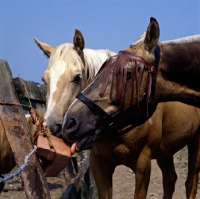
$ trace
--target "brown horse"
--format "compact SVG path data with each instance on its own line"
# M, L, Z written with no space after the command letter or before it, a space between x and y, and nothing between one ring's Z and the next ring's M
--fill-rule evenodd
M198 180L198 175L200 167L200 153L199 149L200 143L199 119L200 115L199 109L191 106L175 102L160 103L151 117L147 121L146 114L146 103L142 101L145 92L149 102L149 87L152 85L146 83L151 81L150 73L157 69L151 67L155 61L155 53L159 35L159 25L155 19L151 18L145 38L139 40L126 50L136 54L121 53L108 61L93 81L78 97L72 104L65 115L62 132L63 137L73 143L72 148L77 151L91 148L90 162L97 186L100 199L107 198L112 198L112 175L116 166L122 164L131 168L135 173L136 178L135 195L135 199L146 198L150 175L152 158L157 159L158 164L162 171L163 177L164 199L172 198L177 177L175 171L173 161L173 155L187 144L189 151L188 176L186 183L186 194L187 198L195 198ZM181 100L180 101L199 106L199 76L200 57L200 36L196 36L174 41L159 43L161 51L155 91L153 93L153 111L159 101ZM122 109L125 107L134 107L130 109ZM136 109L139 104L141 109ZM119 114L118 120L111 120L117 118ZM190 77L194 82L189 81ZM149 70L143 72L145 68ZM140 124L146 120L145 124Z

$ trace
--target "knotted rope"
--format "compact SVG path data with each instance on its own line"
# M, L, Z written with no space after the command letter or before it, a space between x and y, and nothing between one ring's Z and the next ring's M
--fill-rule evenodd
M41 122L39 116L37 112L33 107L31 103L30 97L27 90L25 83L23 79L21 79L22 81L23 86L28 100L29 101L29 105L19 104L21 103L9 102L0 102L0 104L5 105L13 105L23 107L27 107L29 109L30 117L31 115L32 124L36 125L36 130L33 136L34 143L34 145L39 135L39 133L41 133L45 136L47 137L49 144L50 148L54 148L51 141L50 136L51 133L49 129L43 124L45 120L44 118Z
M26 93L27 98L29 102L29 105L19 104L21 103L9 102L0 102L1 105L12 105L16 106L25 107L29 108L29 112L31 117L32 123L32 124L36 125L36 130L33 136L34 144L33 142L34 149L32 149L30 153L26 156L25 157L24 162L14 173L7 175L3 175L3 178L0 178L0 183L3 183L8 180L20 174L20 173L28 164L29 159L33 153L37 150L37 146L35 144L37 139L39 135L39 133L42 133L44 137L45 136L46 136L48 140L50 148L55 150L51 141L50 134L51 136L51 133L49 129L42 123L46 120L41 121L37 112L32 106L28 92L26 88L26 86L23 79L21 79Z

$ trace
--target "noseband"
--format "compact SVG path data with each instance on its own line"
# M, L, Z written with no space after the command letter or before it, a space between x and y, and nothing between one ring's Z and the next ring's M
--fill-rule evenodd
M102 118L104 124L108 126L108 129L111 134L115 133L116 131L115 122L126 115L135 110L138 109L138 104L133 104L132 106L126 107L123 109L117 112L112 115L110 115L103 110L102 108L97 105L83 94L84 93L79 93L76 98L78 99L86 105L90 110L98 115ZM140 99L139 104L140 106L143 102L144 104L145 97L145 95ZM97 135L97 138L101 137L101 136L106 133L102 133L101 135Z
M160 53L160 49L158 45L157 45L155 53L155 59L154 66L149 65L145 60L138 56L129 52L125 51L120 51L119 54L112 57L103 64L104 66L108 63L109 63L110 71L116 71L115 69L111 68L114 62L112 61L118 58L120 56L128 55L129 61L132 61L134 70L137 70L136 65L137 67L137 62L139 62L138 67L142 61L144 68L143 66L142 70L144 69L148 70L149 74L148 86L147 87L147 92L143 94L143 96L139 99L137 98L135 103L132 103L132 98L131 101L131 105L117 112L112 115L110 115L107 113L100 107L92 101L86 97L83 93L79 93L76 98L83 102L91 111L95 113L101 117L103 121L108 127L109 132L116 132L115 122L126 115L135 110L146 100L147 108L148 108L148 104L151 103L152 99L152 91L154 90L156 78L158 64L159 64ZM109 73L104 82L100 91L99 96L102 97L104 93L109 80L110 75ZM121 92L117 91L118 95L123 99L124 98L124 94L118 94ZM124 80L123 75L121 75L123 79L119 84L120 85L124 84ZM141 74L140 72L136 77L138 78L136 80L140 81L139 76L140 78ZM138 89L136 93L138 97ZM102 133L101 135L97 135L98 137L102 136ZM137 81L136 82L136 86L138 86ZM140 71L141 72L141 68ZM147 110L148 113L148 109Z

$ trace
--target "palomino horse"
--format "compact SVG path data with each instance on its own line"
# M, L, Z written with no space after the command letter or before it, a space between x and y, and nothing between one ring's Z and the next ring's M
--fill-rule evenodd
M55 48L45 43L40 42L34 38L36 43L39 47L50 60L47 69L45 70L42 78L45 83L47 87L47 95L46 99L47 105L47 110L45 116L47 126L50 128L51 132L55 133L58 124L62 124L64 115L72 101L74 100L77 94L91 82L101 66L106 59L115 54L115 53L109 50L100 50L84 49L85 42L82 34L79 30L75 30L75 32L73 40L73 44L67 43L61 45Z
M72 142L72 151L78 151L91 148L90 159L91 168L95 179L99 194L99 199L112 198L112 175L116 166L122 164L131 168L135 173L136 186L135 187L135 199L141 199L146 198L150 176L152 158L156 159L162 171L163 177L164 199L172 198L177 177L173 162L173 155L187 144L189 152L188 174L186 184L186 194L187 198L195 198L198 180L198 175L200 167L200 138L200 114L199 109L179 102L169 102L157 104L159 101L178 100L199 106L200 102L199 85L199 72L200 60L199 56L200 52L200 37L196 36L167 42L159 43L160 49L160 63L155 57L155 51L159 50L156 46L159 38L159 25L155 19L151 18L146 35L131 46L126 50L135 53L121 52L107 61L93 81L83 92L78 94L77 99L70 106L64 118L62 129L62 136L67 140ZM150 97L150 88L155 86L151 82L152 78L150 74L157 70L152 66L154 62L158 65L158 69L155 90ZM153 101L152 108L150 106L148 111L153 115L147 120L146 106L149 99ZM192 78L194 82L187 80ZM153 114L153 110L157 108Z

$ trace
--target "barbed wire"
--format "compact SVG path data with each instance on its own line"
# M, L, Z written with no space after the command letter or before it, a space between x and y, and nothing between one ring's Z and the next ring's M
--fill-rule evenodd
M0 183L4 183L10 179L11 179L16 176L20 174L28 164L29 159L33 153L37 150L37 148L34 144L34 149L31 150L29 154L25 156L24 162L15 172L8 175L3 175L3 178L0 177Z

